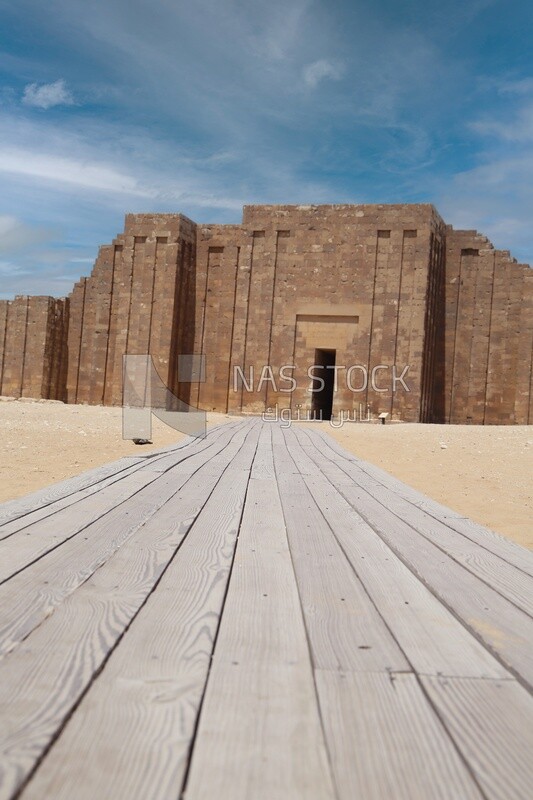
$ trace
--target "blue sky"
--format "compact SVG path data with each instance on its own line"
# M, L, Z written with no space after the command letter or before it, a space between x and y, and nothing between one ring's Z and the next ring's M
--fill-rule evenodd
M0 0L0 298L21 294L66 294L80 275L89 273L99 244L107 243L122 229L124 213L147 211L183 212L197 221L238 222L244 203L433 202L446 220L458 227L477 228L522 261L533 263L533 65L532 60L533 4L524 0L401 0L90 0Z

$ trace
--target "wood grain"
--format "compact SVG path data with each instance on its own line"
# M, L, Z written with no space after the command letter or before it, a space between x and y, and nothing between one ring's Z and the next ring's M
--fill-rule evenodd
M232 461L232 470L223 474L158 585L138 614L50 752L35 774L24 793L24 798L89 798L100 797L153 799L177 796L187 765L189 749L206 680L231 564L258 432L252 430Z
M316 668L373 671L400 670L408 669L408 664L367 594L341 549L331 530L314 501L302 475L287 472L278 475L278 482L290 547L314 662ZM281 443L274 450L274 461L277 473Z
M62 544L0 586L0 656L11 651L70 594L85 581L155 513L191 476L187 473L176 475L170 470L135 494L135 504L118 506L96 522L88 526L81 535L75 536ZM201 467L207 457L200 453L190 457L188 463L192 472ZM231 449L232 434L229 432L213 446L222 449L229 444ZM140 471L130 478L144 482L149 474ZM210 448L209 455L215 452Z
M489 800L524 800L530 796L533 785L533 699L527 691L515 682L482 681L453 678L449 679L426 677L421 680L443 721Z
M453 800L470 798L480 800L482 795L419 686L413 674L391 674L347 673L318 670L316 676L321 708L340 800Z
M430 590L504 665L529 686L533 686L533 654L530 643L533 638L533 627L531 618L413 529L410 525L393 514L381 503L354 481L352 485L338 482L338 490L352 507L359 513L393 551ZM318 457L323 471L334 483L338 469L337 465L326 457L324 447Z
M234 799L286 797L297 798L334 798L334 794L319 713L308 646L273 467L271 449L262 434L252 471L234 564L201 715L186 792L187 799L211 798L218 795Z
M480 578L530 616L533 616L533 578L508 562L449 527L447 521L436 519L417 506L394 493L370 477L356 465L347 464L344 469L356 483L393 513L467 569Z
M0 526L31 513L38 509L52 506L55 502L88 488L111 476L118 474L134 464L141 463L140 459L132 458L125 458L92 470L87 471L79 475L44 488L21 498L6 502L0 505Z
M155 464L164 456L172 452L176 464L186 458L206 441L189 437L177 445L168 446L141 457L128 457L51 486L25 498L0 505L0 540L10 537L14 533L42 520L50 518L60 510L73 506L81 500L120 480L148 464ZM221 433L222 425L208 431L209 442L216 440ZM35 509L30 511L26 510L19 514L8 511L13 506L25 509L30 505L35 505ZM91 480L85 487L81 479ZM80 484L83 488L75 489ZM58 499L52 500L56 495Z
M98 489L95 493L78 501L75 505L64 509L33 524L29 527L15 533L0 543L0 584L73 537L83 532L107 514L131 499L135 504L135 495L154 480L154 476L146 473L134 472L111 484Z
M331 473L333 483L322 474L306 476L305 481L366 590L414 669L419 674L469 676L509 679L510 674L404 564L345 499L335 486L334 472ZM291 444L292 457L298 458L299 436L294 432Z
M314 430L310 432L313 441L320 440L319 450L325 445L343 460L357 465L359 469L393 492L411 503L436 520L443 522L451 529L529 575L533 577L533 552L489 529L467 518L463 515L439 503L404 483L378 467L354 456L345 450L326 434Z
M323 798L327 800L526 799L531 786L532 699L525 688L533 679L529 581L516 547L508 557L505 545L478 531L467 536L468 522L354 458L307 425L290 429L249 418L211 431L207 439L147 456L75 489L5 524L4 554L23 569L0 586L0 704L4 725L0 732L0 800L23 798L163 800L170 798Z

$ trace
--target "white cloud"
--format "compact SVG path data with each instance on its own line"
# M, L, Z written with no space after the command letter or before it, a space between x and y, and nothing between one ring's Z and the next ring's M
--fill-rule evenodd
M467 171L457 174L437 200L437 205L446 220L457 228L476 229L489 237L498 249L511 249L512 255L522 262L533 264L533 252L531 240L531 220L533 216L533 156L529 154L516 155L508 157L495 153L491 156L487 152L486 163Z
M533 103L526 103L517 113L506 121L488 119L475 121L470 126L472 130L483 135L496 137L508 142L529 142L533 141Z
M82 188L111 192L126 193L149 197L153 193L145 189L141 189L134 178L117 170L106 164L36 152L30 149L9 149L0 153L0 171L55 182L70 184Z
M533 78L525 78L520 80L510 81L505 81L500 83L498 88L499 88L500 93L505 94L518 95L531 94L533 91Z
M9 261L0 260L0 276L7 278L11 278L15 275L19 277L25 276L30 274L30 270L24 268L19 265Z
M53 237L53 231L41 227L37 227L28 225L16 217L11 215L0 215L0 254L12 253L18 251L38 245L48 241Z
M51 83L39 85L35 83L30 84L25 87L22 102L26 105L46 110L59 105L70 105L74 104L74 99L64 80L61 79Z
M341 79L342 71L341 67L329 60L321 59L306 66L303 70L303 77L306 84L312 88L314 88L323 80L327 78L335 80Z

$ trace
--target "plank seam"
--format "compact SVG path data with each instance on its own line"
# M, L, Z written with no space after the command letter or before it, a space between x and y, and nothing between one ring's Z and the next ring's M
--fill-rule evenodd
M334 450L328 441L329 437L321 431L316 432L326 444L331 451L350 463L354 465L370 478L378 483L384 488L390 491L404 501L410 504L416 509L449 528L449 530L461 536L468 541L480 547L484 550L525 575L531 577L530 573L509 561L486 546L469 537L468 534L454 528L446 520L427 510L419 506L412 500L402 495L395 489L382 482L384 481L370 472L364 467L365 461L356 457L348 457L352 454L343 455L340 450ZM491 532L500 537L504 544L513 545L513 542L507 542L505 538L492 531ZM458 518L470 521L469 517L463 515ZM429 501L436 502L431 497L426 497ZM307 431L305 431L311 442L312 440ZM423 500L426 496L419 492ZM407 488L412 488L416 491L419 491L406 484ZM332 458L328 457L331 462L336 463ZM352 476L348 475L351 479L355 481Z
M103 478L98 478L95 481L73 491L41 505L28 511L23 512L18 515L4 521L0 526L0 535L2 526L10 523L36 512L44 509L56 503L74 496L79 493L88 489L94 488L98 492L97 485L105 480L116 477L118 479L112 481L108 486L118 482L124 478L144 468L145 464L144 459L155 459L150 463L155 463L160 460L173 454L173 452L184 449L195 444L195 440L176 445L175 449L170 450L161 454L155 453L153 455L141 456L142 462L138 464L131 465L127 465L113 473ZM243 423L239 422L221 426L216 426L207 433L206 438L212 433L216 431L223 435L223 428L230 429L236 428ZM27 525L23 525L6 536L0 536L0 542L8 538L13 535L35 523L30 521ZM48 518L65 509L57 509L45 517ZM72 504L68 504L65 508L69 507L79 501L75 500ZM176 464L182 463L183 459ZM54 487L53 483L50 488ZM115 463L110 461L110 464ZM74 475L74 478L79 477ZM81 500L85 498L78 498ZM97 467L95 471L99 469ZM68 478L65 482L68 482ZM25 498L19 498L22 500Z
M367 489L358 482L357 479L340 467L345 474L353 481L356 486L371 497L378 503L388 512L412 529L418 535L422 536L428 543L436 548L459 566L467 571L475 578L482 582L503 599L510 603L518 610L533 619L533 615L520 606L513 600L504 594L479 574L471 569L468 564L458 560L456 557L431 539L422 531L415 528L413 524L404 519L400 514L387 506ZM400 499L416 508L420 513L425 514L425 510L420 508L401 496L394 492ZM433 516L434 519L447 528L453 533L461 535L460 532L454 530L443 521ZM474 542L477 546L481 547L494 558L500 558L499 556ZM513 569L520 569L501 558L501 560ZM391 491L386 485L382 484L378 481L387 491ZM366 474L373 479L374 478L363 470ZM355 467L360 468L356 462ZM471 541L468 537L463 537Z
M28 785L44 760L60 737L74 714L104 669L109 660L140 613L156 590L186 540L223 476L231 465L231 460L223 470L214 486L186 532L178 544L152 588L140 605L137 611L132 617L116 640L113 646L106 655L87 683L80 695L63 719L47 745L39 756L34 765L25 777L12 796L12 800L17 800ZM105 565L101 564L83 583L87 581L99 569ZM203 467L200 467L184 482L186 483ZM245 446L246 436L238 452ZM179 487L175 494L183 488ZM229 442L224 446L228 447ZM166 503L171 500L174 495Z
M190 454L175 464L160 472L156 472L153 479L136 490L131 495L115 505L109 508L100 515L81 527L73 533L28 562L5 578L0 581L0 586L7 582L20 573L86 530L101 520L107 515L116 509L133 499L138 494L150 486L165 474L186 461L191 458L201 454L210 448L217 440L206 447L199 450L199 452ZM6 540L25 528L21 528L4 538ZM44 519L48 519L61 511L66 509L60 509ZM127 475L115 482L117 483L130 476ZM38 521L30 524L38 524ZM80 501L86 499L81 497Z
M313 682L313 686L321 730L325 748L332 786L336 797L341 800L340 791L337 782L333 762L333 757L329 747L326 732L325 722L322 710L316 677L316 668L307 621L304 610L300 588L294 563L294 559L290 541L288 534L287 521L282 496L279 486L279 477L276 468L274 452L274 441L272 441L274 472L276 482L285 524L285 531L292 570L298 595L300 610L304 628L312 675ZM281 433L285 448L296 469L297 474L301 474L287 445L283 432Z
M443 599L426 579L413 568L403 555L381 536L379 529L370 521L360 509L356 509L348 498L345 498L352 507L372 529L381 540L400 560L410 571L431 593L460 623L505 669L513 675L517 682L531 694L532 689L528 682L517 670L513 665L505 662L499 652L494 649L489 642L483 639L479 633L464 620L454 608L447 601ZM342 471L353 481L355 486L358 486L354 480L343 469ZM315 446L318 454L323 456L324 454ZM496 592L500 598L509 602L507 598L503 597ZM525 613L520 609L516 609L521 613ZM382 503L379 504L386 508ZM337 487L333 487L338 491Z
M383 616L373 598L368 591L365 584L359 575L355 566L347 555L346 551L313 495L305 481L305 476L299 471L301 475L314 504L323 518L355 577L393 640L409 666L411 670L387 670L386 672L394 689L394 676L400 674L413 674L425 698L429 699L421 683L417 672L411 660L394 633L387 621ZM487 796L483 791L473 771L454 738L443 721L434 704L430 702L429 706L439 722L470 777L480 792L481 796L487 800ZM330 484L337 493L339 492L327 476L321 472L321 476L325 482ZM317 696L320 708L320 695ZM301 448L296 435L294 437ZM286 443L287 451L289 449Z
M206 677L196 717L194 728L189 746L186 766L179 794L179 800L184 800L187 788L198 733L201 720L202 711L211 673L213 660L216 652L216 648L233 571L240 536L240 532L246 504L253 465L256 456L258 445L257 441L251 462L248 471L248 477L241 511L230 565L214 638ZM249 434L245 438L242 446L239 451L244 447ZM231 461L226 468L227 470L231 465ZM256 425L251 425L251 431Z
M175 492L164 502L159 506L153 510L151 514L139 525L131 530L128 536L115 550L106 560L107 561L114 556L117 551L125 544L162 508L179 492L183 489L192 477L208 463L207 460L195 470L187 479L184 483L177 487ZM11 648L0 655L0 660L7 657L12 653L16 651L20 644L24 642L27 638L45 622L49 615L44 617L31 628L26 634L22 636L13 644ZM95 567L90 574L83 580L70 592L65 595L57 605L57 607L68 597L72 594L98 571L106 561ZM215 454L218 455L224 448L228 446L229 442Z

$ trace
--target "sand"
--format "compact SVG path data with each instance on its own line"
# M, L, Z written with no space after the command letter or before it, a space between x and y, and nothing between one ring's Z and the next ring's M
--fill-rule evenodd
M434 499L533 550L533 426L445 426L391 423L384 425L346 424L340 429L334 429L327 423L321 423L321 428L354 454L379 466ZM144 453L180 441L182 435L154 419L152 446L138 446L122 439L121 409L64 404L45 401L0 401L0 502L12 499L126 455ZM208 414L209 426L233 419L223 414Z
M181 441L185 436L152 417L152 445L136 445L131 441L122 439L122 409L118 407L75 405L46 401L4 401L0 405L0 503L23 495L125 456L146 454L154 450ZM208 414L208 426L230 421L230 417L223 414Z
M533 549L533 426L490 426L399 424L390 423L385 425L352 423L335 430L327 423L320 423L321 429L332 435L338 442L355 455L378 466L437 501L528 548Z

